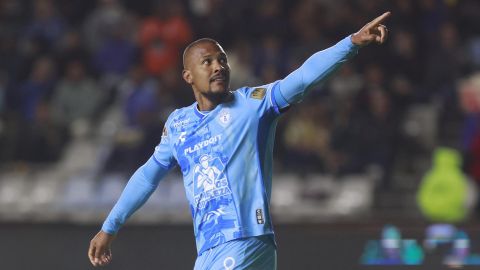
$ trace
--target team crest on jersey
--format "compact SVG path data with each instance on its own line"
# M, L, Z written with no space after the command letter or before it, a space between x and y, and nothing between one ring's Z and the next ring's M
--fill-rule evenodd
M226 126L231 122L232 117L230 111L227 109L222 109L219 113L218 120L221 125L225 127Z
M255 88L252 92L250 96L252 98L261 100L262 99L263 99L266 93L266 88Z
M195 206L199 209L204 209L209 201L232 193L228 185L228 181L224 171L225 166L218 157L213 157L207 154L200 156L197 164L194 167L193 189Z

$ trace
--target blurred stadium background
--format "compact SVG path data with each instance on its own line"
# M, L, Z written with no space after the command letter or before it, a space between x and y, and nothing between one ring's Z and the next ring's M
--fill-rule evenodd
M200 37L217 38L227 51L232 69L232 89L245 85L257 85L281 78L297 67L312 53L332 45L388 9L394 14L386 23L390 31L389 41L383 46L368 46L303 102L284 115L278 126L272 207L279 245L279 269L358 269L364 261L368 241L385 237L385 225L394 224L404 238L415 239L422 248L428 226L437 222L453 224L469 234L470 253L480 253L479 216L476 192L480 178L480 2L476 0L306 0L298 1L276 0L185 0L181 1L153 0L0 0L0 269L91 269L86 254L89 242L118 197L130 175L152 152L159 140L164 121L172 109L193 103L192 91L181 79L181 53L186 44ZM165 179L146 205L131 219L114 244L114 262L104 269L192 269L195 257L193 233L180 174L175 170ZM422 269L441 269L445 256L453 249L449 245L442 250L425 252ZM441 184L431 187L429 180Z

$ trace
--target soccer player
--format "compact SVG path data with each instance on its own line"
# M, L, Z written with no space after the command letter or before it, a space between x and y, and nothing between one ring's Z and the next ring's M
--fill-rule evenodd
M101 229L91 241L88 253L91 263L95 266L107 265L112 259L110 246L120 228L137 209L142 206L156 188L159 182L173 166L178 165L182 171L184 184L192 215L198 255L194 269L276 269L276 247L269 209L272 183L272 154L275 129L279 117L290 105L300 102L311 87L323 81L343 63L358 52L358 48L373 43L383 44L387 37L387 29L382 23L391 13L387 12L365 25L357 32L345 38L333 46L314 54L299 68L283 79L258 87L244 87L234 91L229 90L230 69L226 53L216 41L204 38L191 43L183 53L183 79L192 86L196 102L190 106L172 111L165 125L161 139L152 156L131 177L122 194L105 221Z

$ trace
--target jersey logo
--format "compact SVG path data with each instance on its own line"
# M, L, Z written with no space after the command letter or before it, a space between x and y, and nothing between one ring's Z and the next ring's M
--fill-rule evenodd
M178 138L181 143L184 143L186 139L186 133L188 132L183 131Z
M230 123L232 118L229 110L227 109L222 109L219 113L219 115L218 120L221 125L225 127Z
M200 209L204 209L209 201L219 197L231 194L231 191L228 186L228 181L224 171L225 166L218 157L214 158L206 153L199 158L199 163L194 166L194 182L193 189L195 205Z
M215 136L200 142L196 144L185 149L184 152L185 155L193 153L208 146L213 144L217 144L222 138L222 134L217 134ZM182 132L181 136L182 138L179 137L179 141L180 139L182 143L183 141L184 143L185 139L186 132ZM183 134L183 138L182 136Z
M257 223L260 224L264 224L264 220L263 213L262 209L256 209L256 215Z
M173 129L174 127L175 129L183 127L189 124L190 122L190 118L186 118L186 119L174 121L173 125Z
M168 134L168 130L166 126L166 124L163 129L161 137L162 137L162 138L167 136Z
M266 93L266 88L255 88L252 92L250 96L252 98L261 100L262 99L263 99Z
M224 259L223 264L225 270L233 270L235 266L236 263L234 258L229 256Z

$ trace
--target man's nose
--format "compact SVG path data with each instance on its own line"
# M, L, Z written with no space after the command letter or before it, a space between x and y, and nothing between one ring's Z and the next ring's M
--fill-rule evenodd
M225 69L225 66L221 63L218 61L214 61L214 70L215 72L219 72Z

